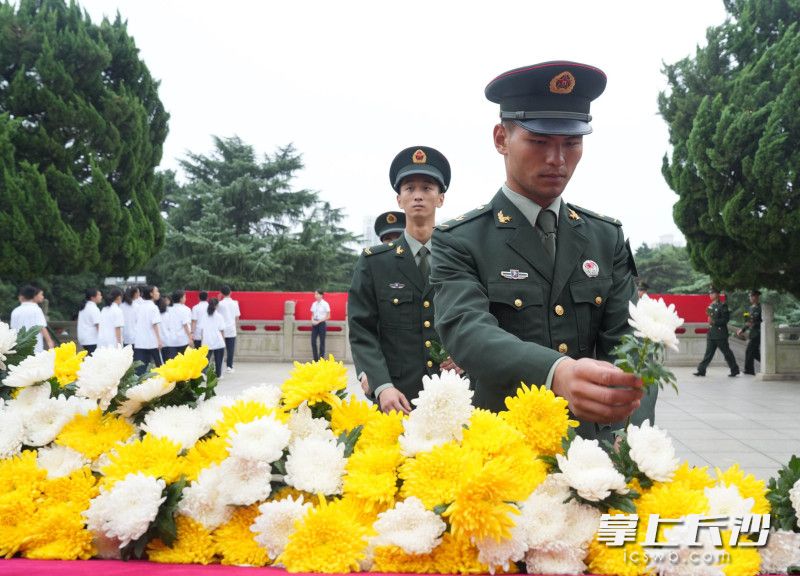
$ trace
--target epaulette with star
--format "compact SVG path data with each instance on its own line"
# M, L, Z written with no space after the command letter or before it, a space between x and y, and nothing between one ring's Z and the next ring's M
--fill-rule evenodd
M393 250L396 243L392 242L387 244L380 244L370 247L364 248L363 253L366 256L371 256L377 254L383 253L388 251Z
M567 204L569 217L571 219L578 219L582 216L586 216L592 218L604 221L617 226L622 226L621 221L611 217L603 215L597 213L573 204Z
M491 204L485 204L479 206L444 223L435 226L435 228L441 231L447 231L459 225L469 221L491 210Z

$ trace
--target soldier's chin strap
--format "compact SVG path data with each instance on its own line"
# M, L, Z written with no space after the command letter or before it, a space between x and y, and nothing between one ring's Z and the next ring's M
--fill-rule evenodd
M576 112L554 111L501 111L500 114L501 119L513 119L517 120L536 119L560 119L577 120L586 122L590 122L593 117L589 114Z

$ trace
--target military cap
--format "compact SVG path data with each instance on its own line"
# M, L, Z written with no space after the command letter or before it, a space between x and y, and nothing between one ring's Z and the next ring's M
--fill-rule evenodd
M374 225L375 234L383 241L384 235L395 233L402 234L405 228L406 220L405 212L395 211L389 211L378 216Z
M605 90L607 79L605 73L593 66L569 61L549 61L511 70L499 75L486 86L485 95L490 101L500 104L501 119L514 121L531 132L559 135L582 135L591 133L590 103Z
M423 146L413 146L405 149L396 155L390 166L390 182L393 189L399 193L399 189L402 179L408 176L417 174L430 176L440 184L442 193L446 191L449 185L451 173L449 162L444 155L434 148Z
M754 289L750 290L750 295L755 296L759 296L761 295L761 291L757 289Z

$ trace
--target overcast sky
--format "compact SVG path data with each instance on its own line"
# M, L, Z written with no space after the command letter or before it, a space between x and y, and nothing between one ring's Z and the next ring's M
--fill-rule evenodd
M388 178L389 164L396 153L407 146L430 145L447 155L454 173L439 220L449 219L490 199L504 180L502 157L494 150L491 135L499 110L483 96L484 86L498 74L512 68L548 60L569 59L597 66L608 74L607 90L592 106L594 133L584 138L584 156L563 197L570 202L620 219L633 246L656 243L663 234L683 239L672 219L672 207L677 197L667 186L660 173L662 157L668 150L667 126L657 112L657 94L667 86L660 67L694 54L696 46L705 44L705 29L722 23L726 15L721 0L674 0L668 4L634 1L597 2L572 0L504 2L435 1L419 2L334 1L249 1L79 0L95 22L120 11L152 75L161 82L159 95L171 117L161 168L174 168L186 152L210 153L212 136L239 136L263 155L291 142L303 156L305 167L294 184L315 190L335 207L343 207L348 215L345 225L360 235L365 220L397 206Z

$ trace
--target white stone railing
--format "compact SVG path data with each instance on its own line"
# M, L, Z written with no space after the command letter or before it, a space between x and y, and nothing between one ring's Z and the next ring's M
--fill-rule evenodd
M705 353L707 341L708 323L686 323L679 329L677 334L679 341L679 351L667 350L665 362L666 366L696 366L702 359ZM746 342L732 336L729 339L729 345L741 368L743 367ZM710 366L719 367L727 367L721 352L716 352Z

